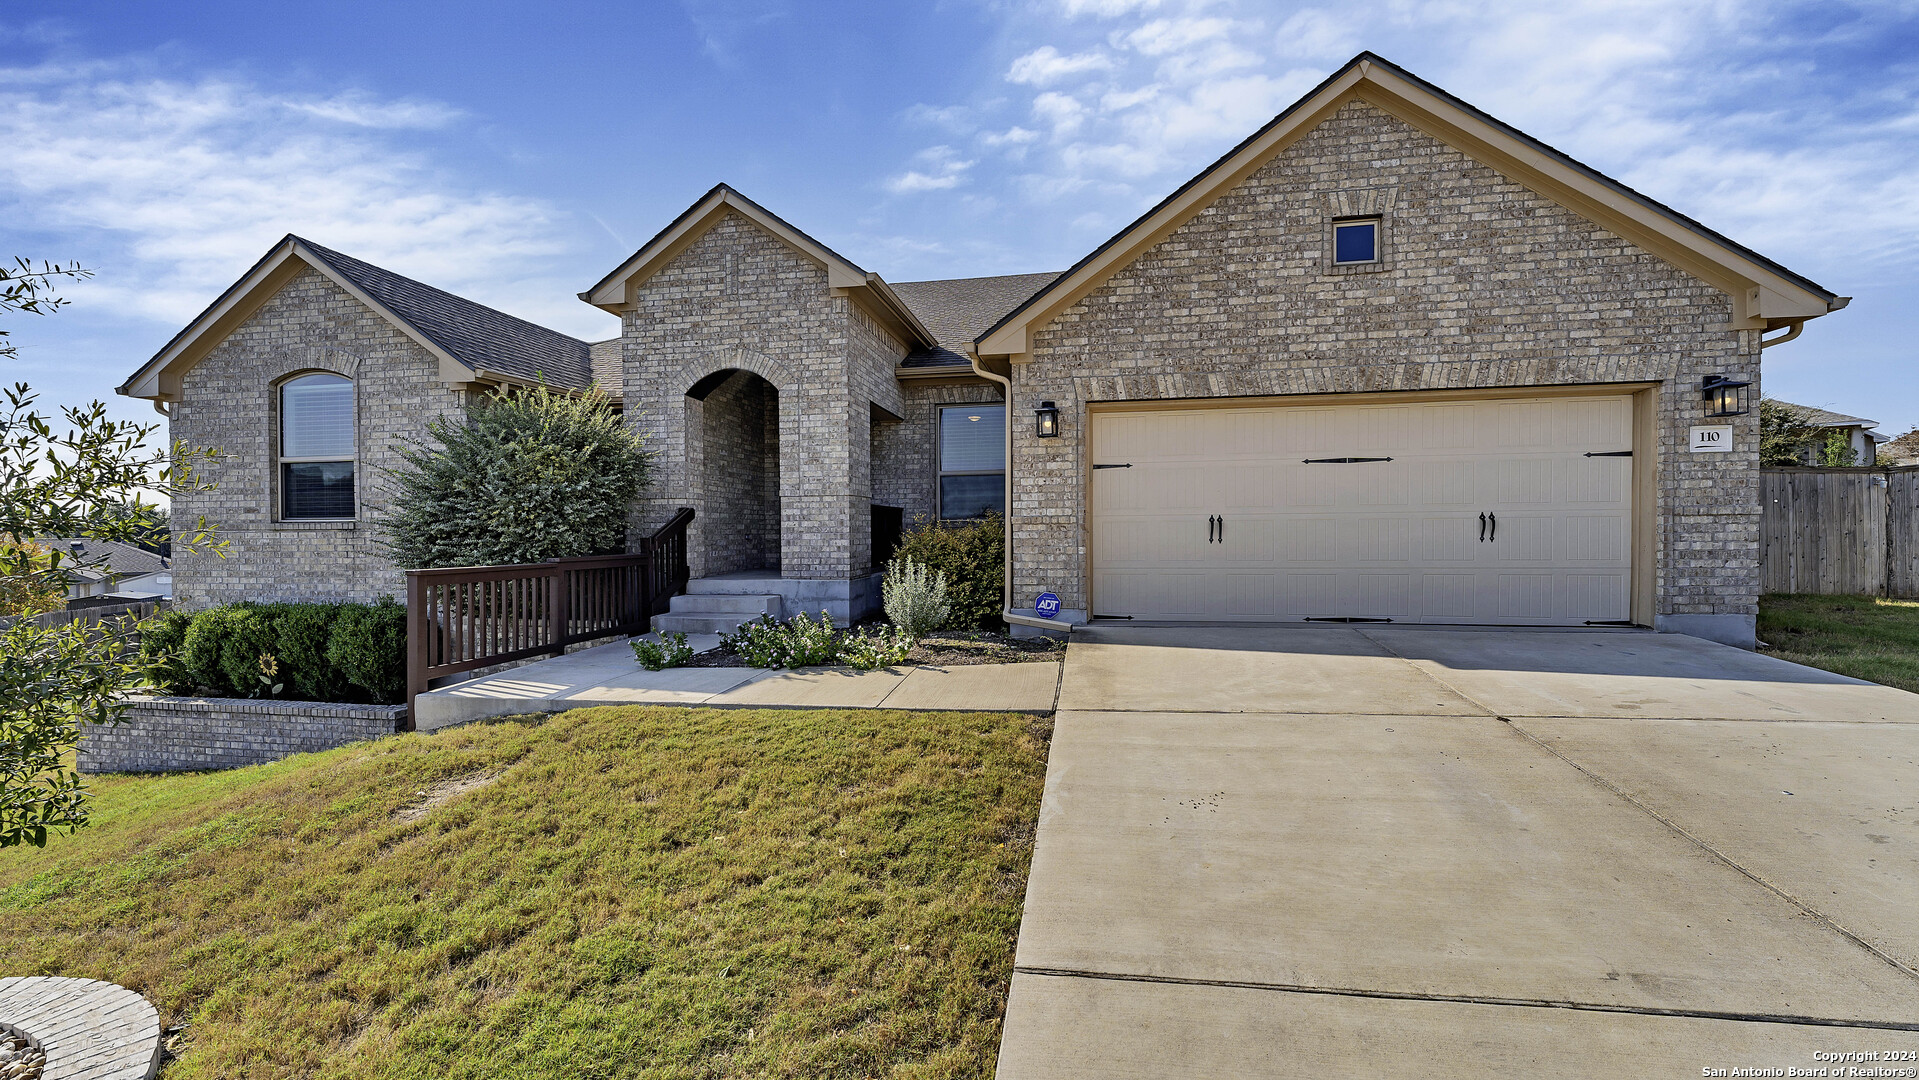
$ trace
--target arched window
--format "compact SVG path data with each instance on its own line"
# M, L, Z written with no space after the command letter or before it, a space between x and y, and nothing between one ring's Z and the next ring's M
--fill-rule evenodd
M281 385L279 449L282 518L289 520L314 519L353 519L356 515L355 487L355 408L352 382L343 376L315 372L290 379Z

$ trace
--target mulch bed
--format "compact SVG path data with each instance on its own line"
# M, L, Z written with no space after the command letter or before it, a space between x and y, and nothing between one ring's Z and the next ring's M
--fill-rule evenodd
M921 640L903 663L911 665L946 666L963 666L1060 660L1064 654L1066 642L1049 638L1014 638L1002 633L970 632L966 633L942 633ZM708 652L697 654L683 666L690 667L748 667L742 657L722 647Z

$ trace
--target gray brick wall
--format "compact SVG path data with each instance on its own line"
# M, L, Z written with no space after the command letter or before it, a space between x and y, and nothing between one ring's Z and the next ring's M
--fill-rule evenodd
M233 768L275 761L293 754L315 752L393 734L405 715L405 707L302 702L279 702L239 699L138 697L121 725L85 727L79 746L78 767L84 773L153 772Z
M430 417L459 408L460 394L439 381L436 359L327 278L310 268L292 279L186 375L171 426L172 437L192 445L218 447L225 458L205 471L217 490L188 494L174 501L174 520L183 528L203 514L229 545L226 556L182 553L173 566L175 597L184 608L242 600L373 600L384 594L404 598L404 574L380 550L376 523L393 496L393 485L381 470L398 466L403 439L422 437ZM355 379L358 520L348 522L280 521L277 502L278 381L303 371L329 371Z
M777 395L770 384L757 375L741 371L706 396L701 409L702 471L707 519L703 533L706 555L705 571L710 574L779 567L780 551L779 441Z
M1688 454L1688 426L1702 422L1698 382L1714 372L1758 380L1757 332L1729 330L1731 303L1725 294L1375 108L1357 101L1346 106L1036 333L1030 360L1014 372L1014 594L1019 605L1050 589L1070 608L1086 607L1083 468L1087 402L1660 381L1657 598L1659 613L1753 614L1758 594L1757 418L1736 419L1734 454ZM1330 217L1360 203L1387 214L1390 238L1386 261L1375 273L1331 273L1326 249ZM1048 398L1062 409L1063 437L1042 441L1017 419Z
M896 413L903 407L890 368L906 351L827 286L826 271L738 214L730 212L636 290L635 300L623 314L626 409L657 452L654 492L636 508L635 527L644 532L661 525L680 505L699 511L688 541L694 576L709 573L709 498L703 484L704 414L711 406L684 396L705 375L727 369L750 371L770 381L777 393L780 458L781 573L788 578L845 579L866 574L870 560L868 447L871 406L876 402Z
M873 502L903 507L905 520L909 525L917 519L931 520L937 516L937 428L939 407L947 405L1002 402L998 385L976 378L907 381L902 386L904 412L902 422L876 425L872 453Z

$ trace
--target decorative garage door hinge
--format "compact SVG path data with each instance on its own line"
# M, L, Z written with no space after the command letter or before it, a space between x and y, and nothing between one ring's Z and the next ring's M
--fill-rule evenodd
M1339 457L1335 458L1311 459L1302 459L1303 463L1352 463L1387 462L1394 459L1390 457Z
M1623 451L1595 452L1586 452L1583 456L1590 458L1595 457L1633 457L1633 450L1625 450Z
M1093 465L1094 470L1107 469L1113 469L1130 468L1133 466L1129 463L1124 464L1097 464Z

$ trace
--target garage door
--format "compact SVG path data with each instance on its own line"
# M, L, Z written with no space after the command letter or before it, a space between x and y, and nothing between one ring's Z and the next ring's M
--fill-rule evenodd
M1407 622L1553 624L1624 621L1629 615L1631 528L1631 398L1623 396L1277 408L1218 408L1096 413L1092 421L1092 548L1095 615L1198 620L1388 619Z

